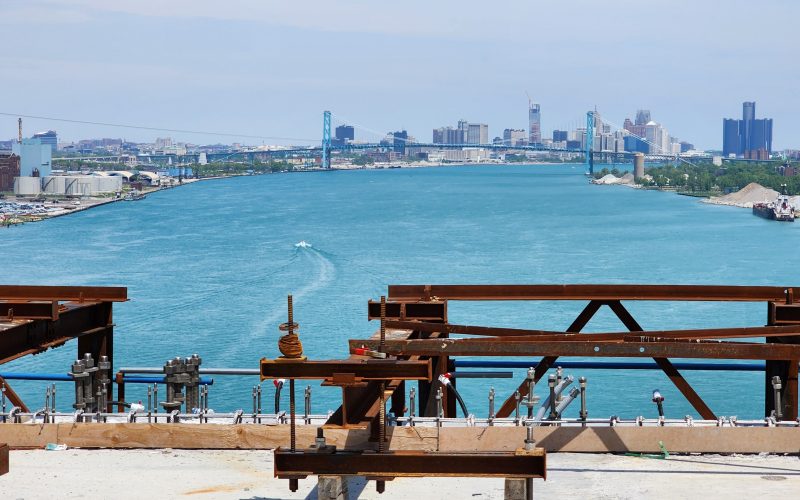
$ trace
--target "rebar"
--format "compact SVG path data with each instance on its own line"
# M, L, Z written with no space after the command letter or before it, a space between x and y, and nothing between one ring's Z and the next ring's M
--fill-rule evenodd
M409 395L409 409L410 407L409 414L411 418L415 417L416 392L414 387L413 389L413 386L410 390Z
M262 423L260 417L262 409L261 404L261 397L262 389L260 383L257 387L257 415L259 415L258 422L258 423Z
M441 419L443 414L442 407L442 400L443 394L440 386L437 390L435 397L437 408L437 414L436 418L437 422L437 426L441 426Z
M51 388L50 386L46 386L45 397L45 403L43 413L43 417L44 423L48 423L48 418L50 407L50 402Z
M386 316L386 298L383 294L381 297L380 310L380 335L379 352L385 352L386 330L385 326Z
M305 424L310 424L311 402L311 393L312 391L311 386L307 386L304 395L305 401L304 416L304 420Z
M491 426L495 415L494 407L495 397L495 390L492 386L489 391L488 397L489 403L489 411L488 418Z
M290 386L290 449L293 454L296 450L296 425L295 418L296 420L295 397L295 382L294 378L289 380Z
M585 422L588 416L586 396L586 389L587 381L586 377L581 376L579 379L580 391L581 407L579 415L581 420Z
M386 428L386 419L385 396L385 382L381 381L378 387L379 393L379 435L378 452L381 453L385 452Z
M256 422L257 408L257 396L256 394L257 390L257 386L253 386L252 391L252 408L253 420L254 424Z
M533 417L533 410L535 406L538 401L534 395L535 381L535 372L534 368L530 367L527 371L528 392L527 399L525 404L527 408L527 418L529 419Z
M780 420L783 417L781 405L781 393L782 385L781 380L779 376L773 376L771 381L774 393L774 416L776 420Z
M560 385L563 379L563 368L559 365L556 370L556 386ZM560 402L562 398L561 393L556 394L556 403L560 403Z

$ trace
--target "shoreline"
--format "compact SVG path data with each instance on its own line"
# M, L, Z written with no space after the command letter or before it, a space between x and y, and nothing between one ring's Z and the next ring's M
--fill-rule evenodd
M89 197L85 199L72 199L66 198L61 201L60 210L55 212L49 213L22 215L15 217L11 215L7 215L4 220L0 220L0 227L7 228L14 226L23 225L27 223L34 223L62 217L122 201L126 201L124 197ZM146 195L170 189L208 179L222 178L220 177L210 177L212 178L191 179L187 179L181 184L171 185L145 189L142 192ZM1 200L9 203L32 204L47 206L47 201L43 202L36 202L23 198L12 197ZM74 203L80 203L78 206ZM54 207L51 203L50 207ZM64 208L68 206L71 208Z

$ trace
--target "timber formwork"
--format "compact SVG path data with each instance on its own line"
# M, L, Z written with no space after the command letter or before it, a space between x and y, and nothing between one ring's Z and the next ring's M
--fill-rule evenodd
M127 289L122 287L52 286L34 286L0 285L0 365L24 356L38 354L52 348L60 347L70 340L77 339L77 359L88 353L96 360L106 355L113 368L113 303L127 301ZM12 389L6 380L1 380L5 385L6 395L12 404L27 412L28 408Z

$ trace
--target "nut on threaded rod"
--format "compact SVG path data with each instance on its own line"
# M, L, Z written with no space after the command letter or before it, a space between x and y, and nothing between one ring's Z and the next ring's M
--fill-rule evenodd
M291 293L288 297L288 321L279 326L279 330L287 333L280 338L278 344L279 349L285 359L303 359L303 348L296 331L300 326L294 322L293 315L293 299Z

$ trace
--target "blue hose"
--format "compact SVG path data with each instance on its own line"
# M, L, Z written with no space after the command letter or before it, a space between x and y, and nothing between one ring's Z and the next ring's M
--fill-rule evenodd
M73 382L74 380L72 376L68 374L40 373L17 373L1 372L0 377L9 380L28 380L51 381ZM123 378L124 383L157 384L165 383L164 377L154 376L131 376L125 375ZM207 377L200 377L199 381L200 385L213 385L213 378Z

